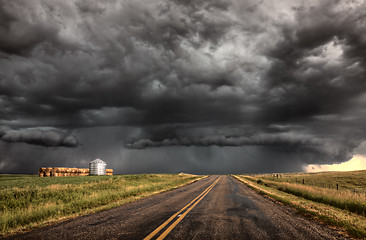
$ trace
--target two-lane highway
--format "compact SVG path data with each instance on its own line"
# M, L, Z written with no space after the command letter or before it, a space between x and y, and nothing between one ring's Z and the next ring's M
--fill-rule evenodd
M69 221L19 235L9 237L8 239L147 239L347 239L336 231L325 226L306 219L290 208L278 204L258 194L230 176L212 176L186 186L112 209L94 214L77 218Z
M145 236L144 240L149 240L151 239L162 231L163 231L159 237L156 239L164 239L175 227L202 199L211 191L218 182L219 181L221 177L219 177L206 189L199 195L185 206L176 213L174 214L167 220L152 232L146 237ZM167 225L174 220L175 220L170 226ZM167 226L168 226L165 230L163 229Z

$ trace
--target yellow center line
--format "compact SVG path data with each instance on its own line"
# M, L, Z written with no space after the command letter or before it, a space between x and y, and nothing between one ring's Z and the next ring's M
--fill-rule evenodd
M206 195L208 191L210 191L213 187L219 180L222 177L220 177L216 180L198 196L181 209L162 224L152 232L146 237L145 236L144 240L149 240L151 239L167 225L177 216L188 207L198 199L198 203L204 196L200 199L199 199L202 195ZM171 230L167 233L168 234ZM194 207L196 205L195 203ZM189 209L188 211L190 211Z
M174 228L193 208L209 193L218 182L220 180L221 176L215 181L213 186L210 186L210 189L198 200L183 214L171 225L157 238L157 240L161 240L165 238Z

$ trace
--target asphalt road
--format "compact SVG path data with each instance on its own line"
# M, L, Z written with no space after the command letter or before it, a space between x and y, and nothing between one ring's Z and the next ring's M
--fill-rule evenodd
M9 239L130 239L143 239L154 234L151 239L267 239L347 239L335 230L321 224L309 220L298 214L295 210L277 203L256 193L232 177L228 176L212 176L180 188L102 212L78 218L30 232L5 238ZM164 223L160 231L156 229Z

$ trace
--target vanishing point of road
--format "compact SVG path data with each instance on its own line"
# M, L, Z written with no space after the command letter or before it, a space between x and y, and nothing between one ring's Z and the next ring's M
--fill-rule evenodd
M269 239L348 239L335 230L319 223L314 222L305 218L289 207L284 206L258 194L231 176L212 176L182 187L112 209L97 213L77 218L36 230L6 238L7 239L110 239L219 239L258 239L262 240Z

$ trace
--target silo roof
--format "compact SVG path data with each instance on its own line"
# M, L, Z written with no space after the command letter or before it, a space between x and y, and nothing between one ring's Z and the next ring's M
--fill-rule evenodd
M94 160L89 163L105 163L103 164L107 163L102 160L98 158Z

